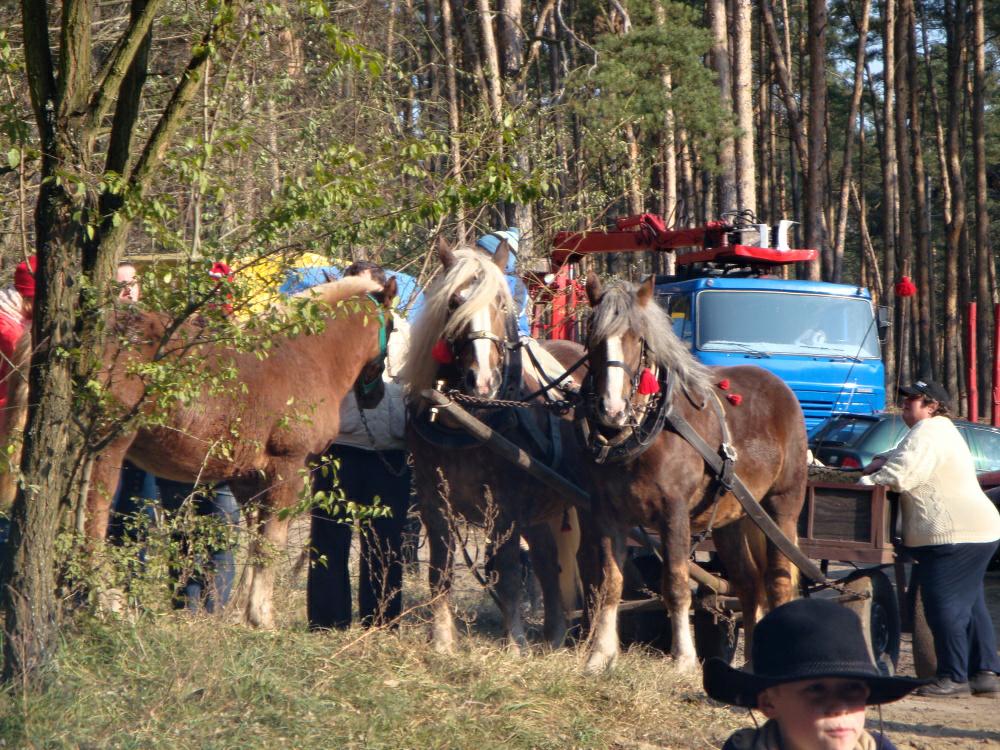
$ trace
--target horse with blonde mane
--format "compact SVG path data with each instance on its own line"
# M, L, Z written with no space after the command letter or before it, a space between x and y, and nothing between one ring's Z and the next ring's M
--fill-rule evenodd
M572 607L576 594L575 548L579 538L575 512L568 503L451 425L446 414L431 416L418 397L422 390L436 387L458 398L477 398L464 404L503 435L535 455L544 455L569 473L579 469L572 423L566 418L547 414L542 408L547 396L535 395L532 408L488 408L490 399L521 400L564 372L570 363L582 360L583 348L571 342L538 342L518 339L512 299L503 272L510 248L503 242L492 259L471 247L452 250L443 241L436 248L444 271L425 292L425 305L411 332L409 356L403 373L414 407L408 430L408 446L414 458L414 481L429 544L433 646L444 653L454 648L455 629L449 594L452 583L457 518L487 528L491 538L489 566L497 573L493 590L502 614L507 641L517 649L527 644L520 608L522 588L519 560L519 535L528 540L534 570L540 582L545 610L544 638L553 648L563 644L567 629L566 610ZM583 372L572 375L578 387Z
M654 278L639 286L621 281L604 290L597 276L591 276L586 289L594 312L587 344L590 367L583 408L577 411L593 457L588 474L593 498L592 513L584 519L580 566L591 589L592 646L586 667L595 672L613 664L618 655L617 612L622 590L626 530L639 525L658 530L664 563L661 590L670 616L672 633L671 654L680 670L698 666L688 618L691 604L688 564L693 549L691 532L710 532L721 561L741 600L747 658L761 606L778 607L796 594L796 568L747 518L732 489L735 480L708 471L706 458L680 432L690 428L714 453L736 462L729 467L793 542L807 483L806 434L800 406L791 390L773 374L756 366L705 368L674 334L670 318L654 300Z
M282 512L295 506L309 472L338 434L340 402L353 387L361 405L370 408L381 400L385 345L392 328L392 302L397 290L393 279L384 288L369 279L351 278L318 286L303 292L325 310L327 319L321 332L275 336L259 349L267 356L210 343L198 343L203 332L196 323L186 323L171 334L169 316L121 304L111 316L99 381L111 399L108 406L121 416L133 413L156 417L138 429L117 434L94 460L86 506L85 533L97 541L107 534L110 508L124 459L159 477L188 483L215 484L227 481L244 510L249 512L258 533L252 534L248 565L242 584L248 596L244 616L249 625L273 628L273 554L285 548L290 518ZM185 359L224 381L233 373L232 383L221 388L201 384L195 396L160 404L138 372L147 364L160 359L181 363Z

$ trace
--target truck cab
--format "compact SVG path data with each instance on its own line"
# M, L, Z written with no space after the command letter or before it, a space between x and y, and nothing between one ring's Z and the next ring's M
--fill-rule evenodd
M656 286L657 300L670 313L676 335L686 342L699 360L709 366L755 365L768 369L788 384L801 404L808 431L813 429L833 412L872 414L885 409L884 369L880 352L878 317L869 292L857 286L774 278L710 276L679 280L661 276Z

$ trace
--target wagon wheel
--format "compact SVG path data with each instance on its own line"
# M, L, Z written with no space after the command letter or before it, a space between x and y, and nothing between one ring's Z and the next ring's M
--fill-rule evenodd
M699 658L705 660L712 657L720 658L728 664L732 663L736 653L739 640L739 622L715 617L711 612L696 605L693 614L694 639L697 654Z
M857 572L846 581L847 590L868 595L863 598L845 602L845 606L856 612L861 620L866 641L880 670L887 675L894 675L899 658L901 639L900 613L896 597L890 579L880 570L870 570Z
M919 581L915 580L911 583L910 599L912 608L912 647L915 671L918 678L931 678L936 675L937 665L936 653L932 634L926 618L922 590ZM916 566L913 573L916 579Z

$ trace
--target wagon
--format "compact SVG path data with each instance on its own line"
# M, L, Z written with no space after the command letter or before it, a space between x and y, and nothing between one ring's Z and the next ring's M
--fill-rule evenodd
M858 613L875 660L886 673L893 673L899 656L902 630L901 612L913 611L914 598L919 612L919 592L907 590L904 563L895 553L892 537L898 505L894 495L881 487L856 484L858 473L827 469L812 471L798 529L798 548L782 535L774 524L753 518L774 542L784 542L792 551L791 559L803 573L802 594L833 598ZM698 562L691 562L691 580L698 585L693 608L694 639L700 657L717 656L731 661L735 653L741 616L739 603L714 559L710 538L698 545ZM645 529L633 529L634 550L626 574L626 596L620 608L620 634L624 642L641 641L669 651L670 631L659 595L659 553L655 538ZM490 428L439 391L427 390L422 395L439 411L446 412L457 425L504 458L577 503L590 504L588 493ZM914 619L914 657L919 673L933 672L933 645L922 616ZM828 577L831 562L838 563L838 577ZM895 589L885 570L889 569L895 573Z

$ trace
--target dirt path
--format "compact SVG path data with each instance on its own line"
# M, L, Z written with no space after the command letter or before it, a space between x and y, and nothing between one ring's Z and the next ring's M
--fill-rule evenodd
M940 748L970 750L991 747L1000 749L1000 698L971 697L947 699L909 697L901 701L885 706L882 711L882 723L888 736L900 750L936 750ZM1000 637L1000 572L991 572L986 578L986 596L995 627ZM901 674L914 675L909 634L904 636L899 668ZM878 728L878 711L869 713L869 727Z

